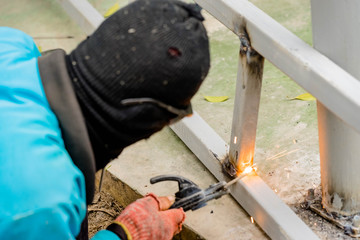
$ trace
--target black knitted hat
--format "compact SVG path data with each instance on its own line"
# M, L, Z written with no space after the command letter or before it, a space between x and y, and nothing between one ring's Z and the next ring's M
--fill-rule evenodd
M125 147L138 140L149 137L153 133L163 128L175 115L153 104L144 104L125 106L121 104L122 100L132 98L152 98L177 108L187 108L191 100L209 71L209 46L206 31L203 25L199 7L195 5L173 0L138 0L121 9L106 20L102 24L90 37L82 42L67 58L69 71L74 83L74 87L89 129L96 155L98 145L105 145L108 152L113 152L110 157L114 157Z

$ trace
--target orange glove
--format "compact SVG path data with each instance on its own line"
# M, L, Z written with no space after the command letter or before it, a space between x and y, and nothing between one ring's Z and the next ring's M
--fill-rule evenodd
M158 197L153 194L148 194L146 197L139 199L125 208L121 214L115 219L115 222L122 227L126 234L128 239L139 240L171 240L173 236L181 231L183 223L185 219L185 213L182 208L167 210L174 202L174 197Z

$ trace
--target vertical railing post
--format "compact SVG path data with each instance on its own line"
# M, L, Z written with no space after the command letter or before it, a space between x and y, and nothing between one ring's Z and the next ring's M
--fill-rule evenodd
M360 212L360 134L346 124L339 118L327 109L322 103L318 102L318 119L321 173L322 199L322 205L327 211L349 216ZM360 46L359 42L360 34L358 30L360 22L360 1L315 0L311 0L313 35L314 47L356 78L360 80ZM340 86L342 79L337 79ZM353 112L354 116L360 112ZM349 106L341 106L345 109Z
M252 165L254 156L256 132L261 91L262 79L264 62L264 58L251 48L250 42L246 33L245 33L240 36L240 42L241 42L238 66L238 71L236 87L236 94L234 103L234 107L232 127L229 152L229 158L225 160L223 165L226 170L231 176L235 176L238 173L243 171L247 166Z

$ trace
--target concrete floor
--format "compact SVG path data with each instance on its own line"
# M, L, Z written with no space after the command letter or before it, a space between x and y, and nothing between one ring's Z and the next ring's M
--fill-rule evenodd
M319 185L320 181L317 135L316 106L315 102L289 100L289 99L306 92L268 62L266 62L264 75L256 145L256 151L254 160L259 168L258 173L285 203L294 204L302 201L308 189ZM160 195L172 194L177 190L175 184L163 184L149 185L149 178L162 174L177 174L189 178L204 188L215 182L215 179L168 127L150 138L127 148L120 157L108 165L107 172L135 190L140 196L150 191ZM214 19L206 14L206 25L211 42L211 71L200 90L193 100L194 109L207 121L227 143L230 137L232 113L235 90L239 44L237 37ZM55 48L62 48L69 52L86 36L54 0L0 0L0 25L17 28L31 35L43 51ZM210 202L207 207L187 214L186 224L207 239L264 239L268 238L256 224L251 223L250 217L231 197L227 196L218 200ZM311 45L310 12L310 1L284 0L253 0L252 2ZM103 14L115 1L123 5L128 1L104 0L93 0L89 1ZM229 100L219 103L211 103L204 100L205 95L216 96L229 96ZM115 194L123 195L120 189L117 184L112 189ZM276 159L271 157L282 152L286 154ZM72 38L60 38L66 36L72 36Z

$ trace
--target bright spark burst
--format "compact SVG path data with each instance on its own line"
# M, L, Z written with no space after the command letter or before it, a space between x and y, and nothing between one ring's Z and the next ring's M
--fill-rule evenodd
M258 168L254 167L255 164L248 166L244 169L244 171L240 173L237 177L225 184L224 188L228 188L231 185L237 182L238 181L242 178L246 176L250 173L254 171L254 173L257 169Z
M254 170L253 166L249 166L247 167L246 167L242 173L246 174L252 172Z

